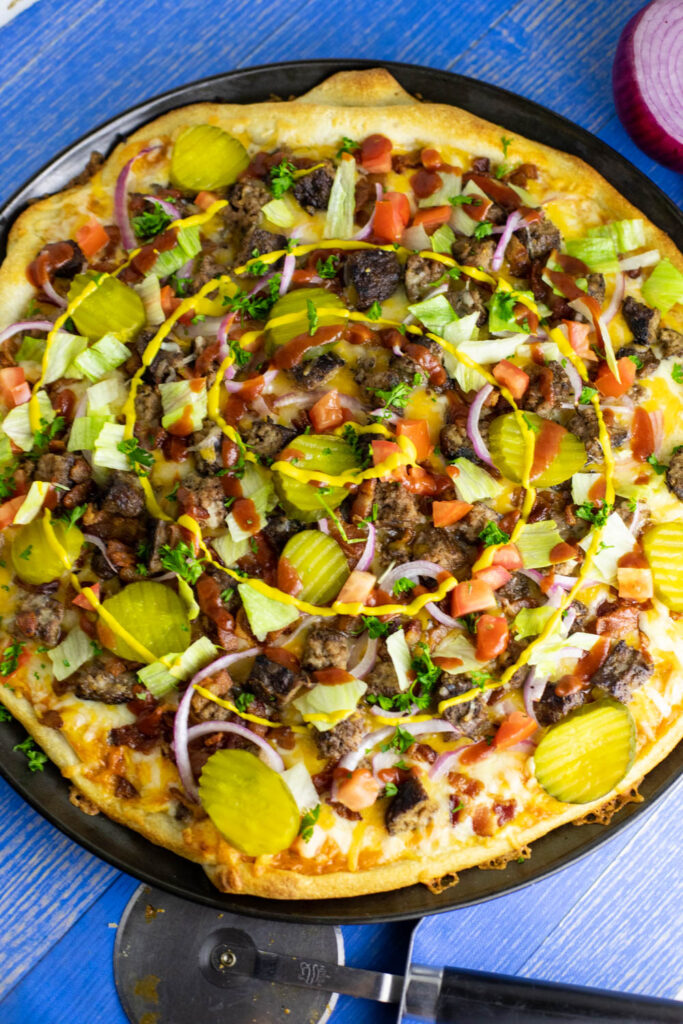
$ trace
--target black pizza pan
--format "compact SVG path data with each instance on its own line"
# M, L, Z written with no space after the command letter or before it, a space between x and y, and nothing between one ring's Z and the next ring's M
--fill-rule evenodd
M100 815L88 817L69 802L69 786L52 763L42 772L30 773L23 755L11 749L26 735L18 723L6 723L0 730L0 772L26 801L70 838L118 869L179 896L217 908L270 919L326 923L363 923L415 918L492 899L545 877L595 849L653 806L675 782L683 770L683 746L674 751L646 777L640 789L645 801L626 805L608 825L563 826L534 842L530 860L510 863L504 871L470 869L462 873L458 884L436 896L420 885L386 893L322 901L279 901L220 893L210 883L201 868ZM382 63L409 92L424 99L458 106L519 134L581 157L615 186L683 249L683 215L666 195L607 144L552 111L495 86L438 70L391 62ZM255 102L300 95L338 71L379 66L379 62L320 60L255 67L215 76L173 90L130 109L91 132L58 155L16 192L0 211L0 259L4 257L10 228L17 215L34 199L63 189L84 167L93 149L107 155L116 143L147 122L176 107L198 102Z

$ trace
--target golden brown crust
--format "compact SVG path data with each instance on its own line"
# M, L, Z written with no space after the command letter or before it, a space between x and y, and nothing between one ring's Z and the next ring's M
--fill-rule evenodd
M25 275L26 266L46 242L72 235L91 213L110 222L114 186L123 164L145 144L156 143L163 147L139 171L141 186L156 181L168 162L171 142L187 125L207 121L224 127L255 150L285 144L294 148L338 145L341 136L360 138L379 130L391 138L397 148L408 150L424 145L446 146L501 160L501 128L455 107L419 102L405 92L385 69L378 68L336 74L297 100L250 105L198 104L165 114L137 132L117 148L89 182L35 203L19 217L10 234L7 258L0 270L0 327L17 319L34 292ZM393 889L420 881L433 886L441 878L485 862L498 862L556 827L598 811L606 803L603 799L592 805L573 806L557 805L558 812L523 830L506 830L462 850L427 858L405 859L365 870L311 876L238 860L229 866L203 863L210 878L221 889L280 899L340 897ZM64 735L41 724L28 700L4 688L1 699L61 770L88 799L111 818L139 832L148 839L193 860L203 860L184 840L182 826L164 813L152 814L116 797L92 781ZM600 175L580 159L535 142L515 136L515 158L537 164L549 185L559 192L571 192L573 184L588 192L606 220L644 216ZM659 737L645 745L617 792L625 794L672 750L683 734L683 719L672 720ZM683 257L665 234L646 219L647 246L656 247L683 271Z

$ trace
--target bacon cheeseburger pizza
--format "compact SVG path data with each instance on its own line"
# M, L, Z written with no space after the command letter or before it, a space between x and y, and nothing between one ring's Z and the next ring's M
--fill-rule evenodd
M417 102L382 69L338 74L298 100L242 105L199 104L170 112L138 131L67 190L32 204L14 226L0 277L1 354L2 701L72 784L72 799L199 863L219 889L282 898L348 896L423 882L437 890L471 865L494 866L529 855L529 842L568 821L607 819L681 736L683 563L683 259L670 240L585 163L448 106Z

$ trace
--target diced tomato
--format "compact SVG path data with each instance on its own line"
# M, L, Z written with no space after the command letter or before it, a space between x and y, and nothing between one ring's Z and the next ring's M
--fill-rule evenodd
M373 223L373 233L379 238L394 243L400 242L404 230L410 219L410 204L406 195L398 192L386 192L382 199L376 202Z
M482 611L494 607L496 603L493 590L489 584L480 579L474 579L457 584L452 593L452 614L456 617L464 616L473 612Z
M12 407L22 404L30 399L31 393L30 388L26 381L24 369L18 366L11 366L0 369L0 397L5 405Z
M434 501L432 505L433 522L435 527L447 527L457 522L465 516L473 508L472 504L458 500L451 500L449 501Z
M498 749L506 749L530 737L538 727L534 719L519 711L514 711L506 717L496 732L493 743Z
M75 240L86 258L90 258L108 244L109 240L109 236L103 225L93 218L89 222L77 230Z
M214 192L202 190L197 195L195 199L195 204L200 210L205 211L215 202L219 199L219 196Z
M452 209L450 205L443 205L419 209L416 213L413 219L413 226L417 226L422 225L427 234L431 234L439 227L448 221L452 213Z
M492 566L478 570L474 574L475 579L480 579L489 584L494 591L505 585L512 577L511 573L501 565L492 565Z
M589 339L589 334L591 330L591 324L568 320L562 320L567 329L569 343L578 356L579 356L585 361L597 361L597 356L590 346Z
M653 580L652 571L648 568L617 567L618 594L620 598L641 602L651 599L653 595Z
M327 393L313 405L309 412L310 419L315 433L321 433L339 426L344 422L344 413L340 403L338 391L334 389Z
M514 399L520 399L524 394L529 384L530 379L528 374L523 370L508 360L504 359L494 366L492 373L498 383L508 388Z
M166 285L160 289L160 300L163 312L166 316L170 316L171 314L180 304L182 300L176 297L170 285Z
M476 625L476 658L482 661L489 661L504 653L508 645L509 639L509 633L507 621L504 615L493 615L487 613L480 616Z
M502 566L510 571L514 571L523 567L523 561L520 553L517 547L514 543L508 543L496 549L493 558L493 564Z
M12 523L14 518L25 499L25 495L18 495L0 505L0 529L4 528Z
M92 611L92 605L86 596L82 592L73 599L72 604L77 607L82 608L88 611ZM100 596L100 583L98 582L92 584L89 589L93 592L94 595L98 600Z
M397 420L396 432L397 436L401 436L409 438L415 446L417 455L416 456L418 462L422 462L428 458L433 448L431 443L428 424L425 420L403 419Z
M609 368L606 362L599 367L595 383L601 394L606 397L620 397L625 394L634 383L637 369L635 363L628 357L623 357L617 360L617 365L620 379L618 380Z
M350 574L337 596L336 601L343 603L365 603L369 597L376 584L376 577L371 573L355 569Z
M392 168L391 154L392 150L392 143L386 136L379 134L372 134L361 143L360 162L366 172L377 174L388 173Z
M371 444L373 459L373 466L377 466L385 462L389 456L396 453L400 453L400 448L395 442L391 442L386 440L381 439L379 440L373 440Z
M336 800L351 810L357 812L373 805L378 798L382 785L368 768L359 768L351 772L348 778L343 779L337 783Z

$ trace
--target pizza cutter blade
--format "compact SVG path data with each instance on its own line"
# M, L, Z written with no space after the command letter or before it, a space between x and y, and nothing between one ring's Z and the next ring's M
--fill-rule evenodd
M233 1024L269 1024L276 1022L317 1024L328 1019L339 993L399 1005L399 1020L434 1021L438 1024L550 1024L596 1022L619 1024L683 1024L683 1003L446 967L440 969L409 963L406 976L345 966L341 930L332 926L283 924L218 912L142 886L133 896L119 925L114 954L115 981L122 1004L132 1024L179 1024L200 1020L205 1024L228 1020Z

